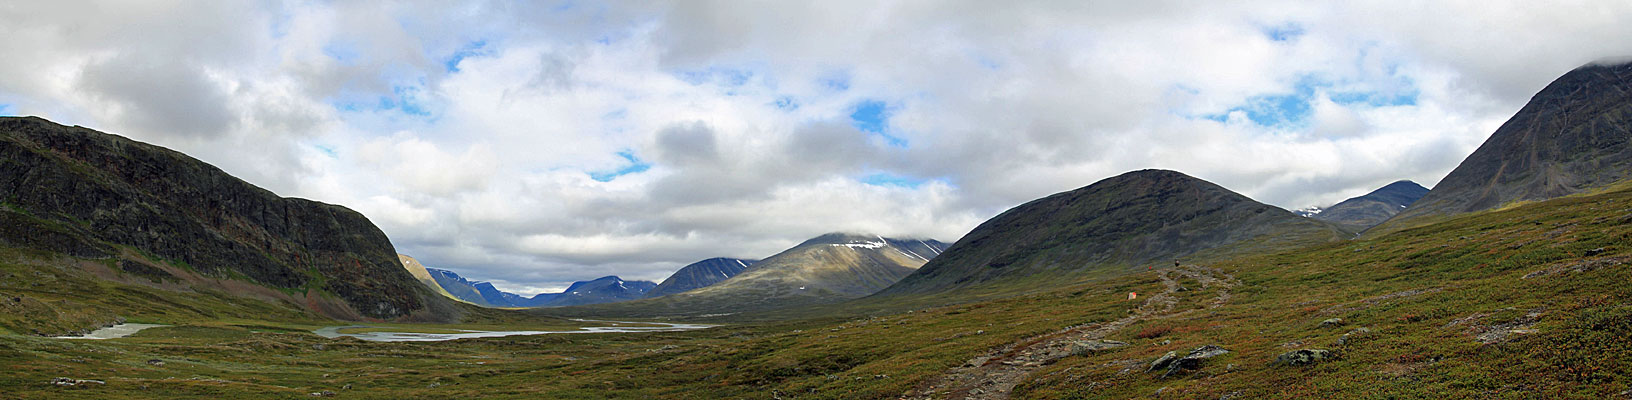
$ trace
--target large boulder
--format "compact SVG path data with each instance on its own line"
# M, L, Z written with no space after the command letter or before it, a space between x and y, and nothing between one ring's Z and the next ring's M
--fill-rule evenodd
M1193 350L1181 358L1176 351L1171 351L1154 361L1146 371L1150 372L1161 370L1165 370L1162 377L1165 378L1186 370L1192 370L1198 368L1204 360L1231 352L1217 345L1206 345Z

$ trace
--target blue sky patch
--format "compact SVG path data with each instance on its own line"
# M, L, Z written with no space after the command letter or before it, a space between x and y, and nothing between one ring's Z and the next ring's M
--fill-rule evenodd
M0 104L0 116L12 116L12 106L9 104Z
M874 100L865 100L855 106L850 116L853 126L862 131L874 133L883 133L888 123L888 117L887 106L885 102Z
M396 97L394 99L387 97L381 97L381 109L388 109L395 108L406 114L418 116L430 116L431 112L425 108L419 96L421 89L416 86L394 86L393 91Z
M625 150L615 153L630 164L613 171L588 172L592 179L602 182L608 182L618 177L630 174L643 172L651 168L651 164L642 160L634 155L631 150Z
M889 134L888 129L888 122L890 115L890 110L885 102L877 100L865 100L855 106L850 116L852 126L859 130L878 136L891 146L901 148L908 148L908 143L905 139Z
M773 103L776 108L786 111L791 111L799 109L799 105L792 97L784 96L779 98Z
M1264 27L1262 31L1270 40L1278 42L1287 42L1292 41L1300 37L1305 33L1305 29L1300 24L1290 22L1281 25Z
M444 61L445 70L448 72L459 72L458 65L463 59L473 56L486 55L488 54L486 47L487 42L484 40L478 40L468 43L457 50Z
M1326 97L1335 103L1346 106L1367 106L1372 107L1416 105L1420 93L1408 77L1398 77L1404 89L1393 91L1361 90L1333 91L1338 83L1312 75L1304 75L1294 84L1291 93L1275 93L1259 95L1247 98L1243 105L1233 107L1221 113L1200 116L1206 119L1222 122L1226 121L1231 113L1242 112L1248 120L1265 127L1294 128L1304 126L1313 113L1313 102L1318 91L1324 90Z
M824 87L837 92L847 91L851 86L851 78L849 74L845 72L836 72L825 77L818 79L818 83Z
M322 50L324 54L341 63L341 64L350 65L355 61L361 57L361 52L354 44L346 42L340 42L332 42L324 46Z
M1361 91L1353 92L1338 92L1330 93L1329 97L1333 102L1345 105L1362 104L1374 107L1395 106L1416 106L1420 91L1413 89L1401 93L1365 92Z
M889 186L911 188L917 188L929 180L908 177L885 172L880 172L863 176L858 180L862 183L875 186Z
M1305 124L1313 111L1312 102L1317 88L1332 86L1331 82L1321 80L1312 75L1305 75L1296 82L1291 93L1280 93L1259 95L1247 98L1245 104L1231 108L1222 113L1204 116L1205 118L1221 122L1226 121L1230 113L1241 112L1250 120L1256 124L1267 127L1298 127Z
M338 155L336 149L331 146L323 145L313 145L314 148L323 153L327 155L331 158L337 158Z
M354 113L385 113L394 111L421 121L433 122L437 119L433 111L433 104L423 97L423 89L416 85L397 85L392 87L392 93L387 95L380 95L363 92L348 92L331 99L329 103L338 111Z
M674 77L692 85L701 85L707 83L713 83L730 87L742 86L754 77L754 73L748 70L719 67L710 67L705 69L695 70L684 70L675 72Z

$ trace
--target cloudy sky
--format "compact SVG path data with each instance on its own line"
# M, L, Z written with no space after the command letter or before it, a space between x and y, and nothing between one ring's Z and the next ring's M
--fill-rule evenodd
M853 231L954 240L985 219L1019 203L1135 169L1173 168L1285 208L1328 205L1402 178L1432 186L1549 80L1584 63L1632 54L1632 1L1492 2L1174 2L830 1L808 3L727 1L641 2L167 2L8 1L0 5L0 115L36 115L178 149L279 194L346 205L367 215L389 235L401 253L527 295L606 274L658 281L686 263L714 256L762 258L822 232Z

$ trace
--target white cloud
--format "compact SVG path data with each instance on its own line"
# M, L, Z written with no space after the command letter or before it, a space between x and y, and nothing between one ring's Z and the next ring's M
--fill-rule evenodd
M0 5L1 100L11 112L89 126L178 149L282 194L344 204L368 214L400 248L429 263L518 290L564 287L567 282L610 274L655 281L682 264L711 256L763 257L816 234L847 229L952 240L986 218L1018 203L1139 168L1174 168L1286 208L1330 204L1401 178L1431 186L1548 81L1575 66L1632 49L1632 4L1610 1L1528 2L1273 2L1220 4L1185 2L829 2L759 6L707 1L664 4L472 2L451 7L433 3L125 3L95 2ZM883 101L890 115L883 133L854 129L848 115L862 101ZM881 174L901 182L869 186L863 179Z

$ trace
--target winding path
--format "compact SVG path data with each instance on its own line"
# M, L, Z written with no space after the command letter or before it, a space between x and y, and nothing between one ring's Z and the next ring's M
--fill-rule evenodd
M1196 279L1204 289L1218 288L1219 294L1206 308L1215 308L1227 303L1230 298L1229 288L1239 285L1236 279L1218 269L1200 266L1187 265L1178 268L1158 270L1157 274L1165 287L1161 293L1149 297L1128 316L1109 322L1071 326L1056 332L1025 338L969 360L962 365L948 370L939 378L930 380L903 398L910 399L1007 399L1014 387L1028 375L1044 366L1071 355L1074 346L1080 342L1102 339L1137 321L1181 316L1199 310L1193 309L1176 313L1172 311L1179 301L1173 294L1181 288L1174 275Z

